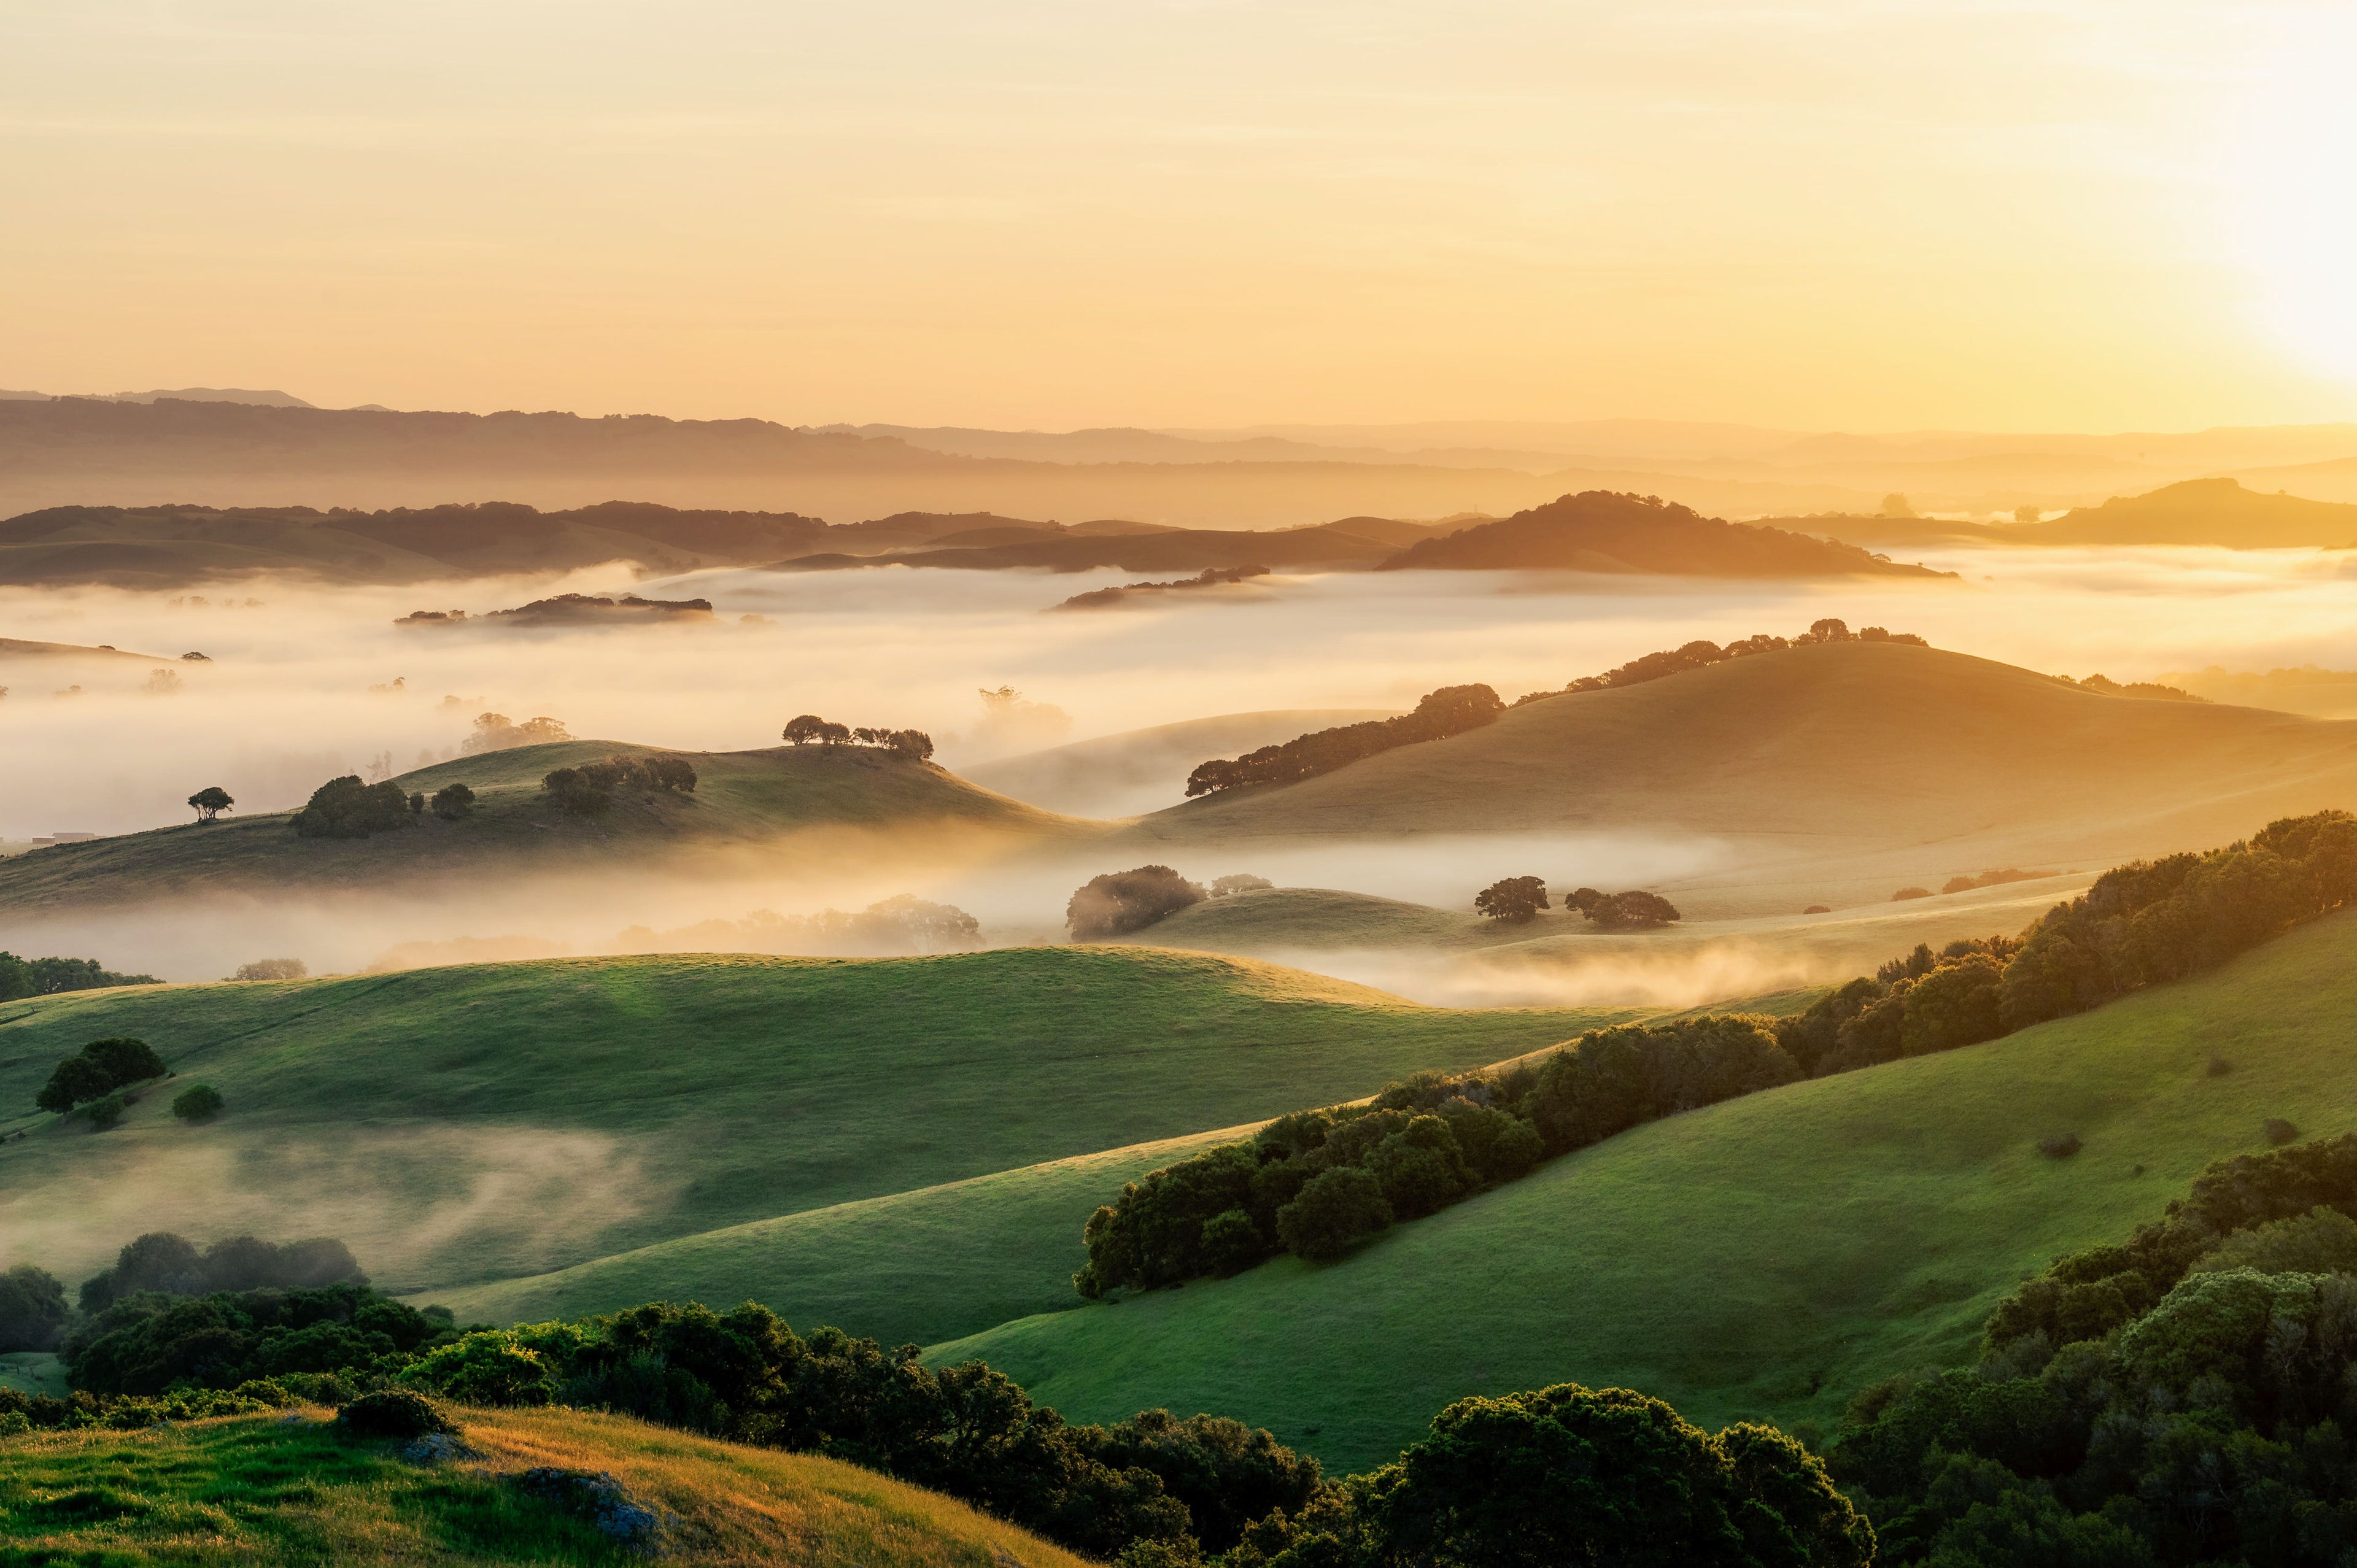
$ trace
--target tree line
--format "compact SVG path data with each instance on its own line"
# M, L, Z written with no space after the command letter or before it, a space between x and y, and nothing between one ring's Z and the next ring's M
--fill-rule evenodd
M2213 1163L2179 1202L2122 1242L2066 1255L2000 1303L1986 1320L1976 1367L1889 1379L1857 1396L1826 1457L1833 1474L1878 1520L1883 1563L1964 1568L2040 1563L2067 1568L2222 1563L2331 1568L2357 1558L2357 1490L2351 1445L2357 1418L2357 1136L2344 1136Z
M984 1362L929 1369L912 1345L894 1350L829 1326L804 1337L757 1303L723 1312L661 1302L575 1322L460 1329L447 1310L396 1303L357 1278L176 1294L238 1243L196 1252L177 1237L134 1242L110 1273L119 1291L87 1313L64 1340L73 1394L63 1400L0 1390L0 1434L31 1428L119 1427L322 1402L357 1414L406 1402L439 1430L460 1426L436 1402L494 1407L563 1405L610 1411L743 1444L829 1455L945 1493L1089 1555L1139 1568L1437 1568L1471 1563L1604 1561L1737 1568L1862 1568L1873 1559L1873 1530L1800 1444L1770 1428L1740 1425L1709 1435L1645 1395L1566 1385L1450 1404L1396 1461L1366 1475L1328 1479L1318 1461L1236 1420L1150 1410L1106 1425L1071 1423ZM328 1267L340 1258L311 1242L269 1253L254 1242L245 1251L285 1274L292 1254Z
M542 789L568 815L591 816L606 811L619 790L672 794L694 792L699 777L686 757L675 754L617 755L594 762L554 769L544 777Z
M920 761L929 760L935 750L931 736L920 730L849 726L813 714L801 714L786 723L780 737L796 747L814 743L829 747L847 744L877 747Z
M1789 639L1765 632L1722 645L1698 639L1674 650L1658 650L1599 674L1575 679L1559 692L1535 692L1517 700L1515 706L1566 693L1589 692L1638 684L1729 660L1813 644L1848 642L1890 642L1928 648L1925 639L1912 633L1893 633L1880 627L1867 627L1853 634L1843 620L1828 618L1814 621L1807 630Z
M1251 1141L1220 1146L1132 1182L1084 1224L1088 1261L1073 1278L1083 1297L1233 1273L1285 1251L1318 1262L1336 1258L1402 1220L1421 1217L1642 1122L1792 1082L1985 1041L2220 962L2357 897L2357 817L2332 811L2273 822L2245 843L2115 868L2014 938L1963 939L1935 954L1926 944L1824 994L1800 1014L1781 1018L1728 1015L1592 1030L1538 1062L1454 1078L1427 1072L1388 1086L1370 1101L1297 1112L1268 1123Z
M1185 793L1189 798L1264 783L1290 783L1335 770L1353 761L1398 746L1445 738L1492 723L1505 706L1488 685L1472 684L1437 689L1423 697L1412 714L1316 731L1229 759L1212 759L1198 765L1189 776Z
M1640 889L1609 895L1584 886L1561 897L1566 910L1577 910L1602 930L1616 931L1656 929L1682 919L1682 913L1664 897ZM1525 924L1551 907L1544 880L1533 875L1501 879L1475 895L1475 911L1502 924Z
M74 991L160 983L156 976L108 971L97 960L58 957L23 958L0 950L0 1003Z

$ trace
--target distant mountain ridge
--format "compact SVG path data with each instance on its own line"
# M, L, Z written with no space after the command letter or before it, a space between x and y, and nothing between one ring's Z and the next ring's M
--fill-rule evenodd
M1953 577L1918 565L1900 565L1855 546L1776 529L1702 517L1689 508L1651 497L1588 490L1494 521L1480 523L1413 544L1377 568L1387 571L1423 569L1479 570L1541 569L1732 577L1801 578L1850 575Z

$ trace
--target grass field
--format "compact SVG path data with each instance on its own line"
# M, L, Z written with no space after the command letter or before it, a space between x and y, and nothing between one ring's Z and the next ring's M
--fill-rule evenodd
M1628 1010L1442 1010L1254 961L1139 948L1087 946L873 961L670 955L462 966L357 978L72 993L0 1007L0 1248L76 1281L146 1229L341 1235L389 1290L454 1287L549 1272L656 1242L1224 1127L1362 1094L1411 1069L1472 1067L1547 1045ZM229 1111L209 1125L176 1122L167 1083L146 1094L113 1133L32 1112L31 1099L57 1060L110 1034L146 1038L180 1076L217 1086ZM701 1275L714 1295L732 1301L779 1277L753 1251L746 1280ZM862 1328L858 1300L837 1296L845 1327Z
M284 891L313 887L387 886L437 876L590 870L661 859L682 870L743 872L794 852L795 836L822 832L926 841L931 854L949 852L929 830L1022 843L1079 839L1102 831L1100 825L1058 816L981 789L931 764L909 762L872 747L785 746L745 752L688 754L700 778L693 794L619 797L601 816L566 818L540 789L551 770L651 748L617 742L579 741L511 748L424 768L396 779L404 791L427 794L458 782L477 792L475 814L450 823L425 812L410 827L358 840L301 839L289 829L287 812L230 816L30 852L0 864L0 916L20 918L52 909L121 904L235 889ZM868 854L889 854L889 843L869 846Z
M271 1415L155 1426L142 1431L38 1434L0 1439L0 1561L114 1568L442 1563L467 1568L527 1563L617 1566L648 1560L612 1542L564 1504L527 1495L508 1477L529 1467L551 1466L613 1475L639 1505L669 1515L661 1560L692 1565L809 1564L813 1568L1082 1568L1084 1560L958 1502L837 1461L737 1446L616 1417L569 1411L459 1411L465 1443L479 1458L427 1469L398 1459L389 1444L341 1442L315 1410L291 1419Z
M1631 1386L1665 1399L1706 1429L1743 1417L1828 1426L1858 1387L1894 1371L1964 1359L1997 1296L2061 1252L2119 1236L2153 1217L2212 1158L2265 1147L2262 1122L2281 1116L2312 1136L2357 1129L2357 1059L2346 1030L2357 1003L2357 914L2341 914L2297 931L2212 974L1975 1047L1778 1090L1643 1126L1440 1215L1398 1228L1351 1259L1322 1268L1283 1258L1237 1277L1028 1318L931 1349L931 1361L986 1359L1075 1421L1114 1418L1150 1405L1215 1412L1254 1423L1345 1469L1385 1460L1451 1399L1561 1381ZM2085 1141L2075 1158L2042 1156L2037 1141L2067 1131Z

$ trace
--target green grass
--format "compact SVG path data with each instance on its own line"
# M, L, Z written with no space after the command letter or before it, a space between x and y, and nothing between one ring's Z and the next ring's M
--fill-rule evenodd
M0 1564L85 1563L113 1568L398 1563L622 1565L647 1560L611 1542L566 1506L522 1493L508 1477L540 1465L614 1475L639 1504L673 1515L661 1560L690 1565L811 1564L811 1568L847 1568L886 1563L920 1568L1082 1568L1084 1560L951 1499L832 1460L740 1447L615 1417L561 1410L458 1412L474 1460L428 1469L399 1460L390 1444L340 1442L318 1417L242 1417L130 1432L38 1433L0 1440Z
M239 814L31 852L0 863L0 911L14 914L218 892L225 888L382 886L437 876L590 870L662 858L679 870L711 869L738 874L791 850L796 835L820 829L909 836L933 827L1022 842L1061 841L1100 832L1099 825L1049 813L974 786L933 765L910 762L870 747L785 746L745 752L689 754L700 779L693 794L620 797L599 817L565 817L543 792L539 781L553 769L653 749L620 742L578 741L513 748L432 766L398 777L404 790L429 795L447 785L463 782L478 794L474 815L451 823L425 812L406 828L356 840L305 839L291 832L288 813Z
M71 1283L143 1230L341 1235L387 1289L436 1290L541 1273L654 1243L1246 1122L1368 1092L1417 1068L1470 1068L1542 1047L1627 1011L1438 1009L1258 961L1143 948L1092 945L876 961L700 955L547 961L289 983L151 987L61 995L0 1007L0 1105L22 1108L0 1149L0 1262L37 1261ZM113 1133L29 1112L32 1097L57 1060L110 1034L145 1037L183 1079L201 1076L227 1098L226 1114L201 1126L174 1121L168 1082L148 1090ZM1060 1219L1052 1266L1031 1230L991 1232L1027 1305L1039 1279L1068 1273ZM856 1288L831 1299L852 1329L908 1308L879 1277L866 1312ZM779 1278L754 1249L742 1279L706 1273L698 1289L734 1301ZM928 1339L974 1326L954 1316L908 1330Z
M1107 1420L1152 1405L1217 1412L1257 1423L1347 1469L1385 1460L1452 1399L1567 1380L1642 1389L1708 1428L1745 1417L1828 1425L1857 1388L1892 1372L1967 1358L1984 1316L2003 1292L2062 1252L2120 1236L2160 1211L2211 1159L2265 1147L2262 1121L2283 1116L2312 1136L2357 1128L2357 1062L2346 1025L2357 1007L2357 914L2308 926L2215 973L1976 1047L1781 1089L1643 1126L1433 1218L1400 1227L1351 1259L1323 1268L1284 1258L1239 1276L1023 1320L931 1349L930 1360L988 1359L1073 1420ZM2073 1159L2041 1156L2037 1141L2067 1131L2086 1142ZM2206 1071L2213 1054L2233 1064L2222 1077Z
M1073 1304L1071 1276L1086 1260L1081 1230L1091 1213L1127 1181L1251 1132L1249 1125L1091 1155L745 1224L662 1242L546 1274L433 1294L465 1320L507 1323L576 1317L662 1298L726 1305L749 1296L765 1303L800 1328L835 1323L889 1345L942 1339Z
M14 1352L0 1356L0 1387L28 1394L46 1394L61 1397L68 1391L68 1380L63 1362L56 1355L41 1352Z

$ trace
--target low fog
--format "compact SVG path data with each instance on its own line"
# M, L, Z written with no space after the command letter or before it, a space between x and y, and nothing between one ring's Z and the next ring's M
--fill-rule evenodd
M132 650L154 660L0 660L0 839L128 831L188 821L187 795L219 783L246 813L291 808L336 774L393 775L456 753L479 713L557 718L576 736L705 751L770 746L794 714L929 730L951 769L1053 744L1221 714L1278 708L1405 708L1435 686L1484 681L1509 700L1684 640L1796 631L1823 615L1921 633L1938 646L2051 671L2140 679L2175 669L2357 665L2346 618L2355 566L2332 553L2146 549L2096 552L1960 550L1922 559L1960 577L1941 583L1728 584L1553 575L1406 573L1298 575L1092 613L1042 613L1077 592L1125 580L1117 571L1065 575L888 568L834 573L716 572L638 582L620 567L554 580L485 580L385 591L264 580L156 592L0 589L0 632L16 639ZM500 956L629 950L629 930L850 910L903 893L969 910L991 944L1060 940L1063 900L1104 851L1004 860L1004 848L945 840L841 844L731 881L649 875L403 897L317 897L62 918L0 930L0 947L83 954L176 980L216 978L252 958L294 955L321 973L368 968L404 944L503 941ZM1234 871L1460 908L1483 881L1531 868L1601 886L1663 885L1726 864L1727 845L1634 832L1534 844L1416 843L1176 855L1178 870L1200 879ZM1532 983L1447 962L1448 979L1405 976L1394 960L1301 961L1431 1000L1684 1000L1824 976L1747 963L1735 950L1678 957L1660 972ZM691 625L522 630L490 625L395 627L416 608L486 612L562 592L621 592L713 601L714 617ZM986 709L982 691L1019 693Z

